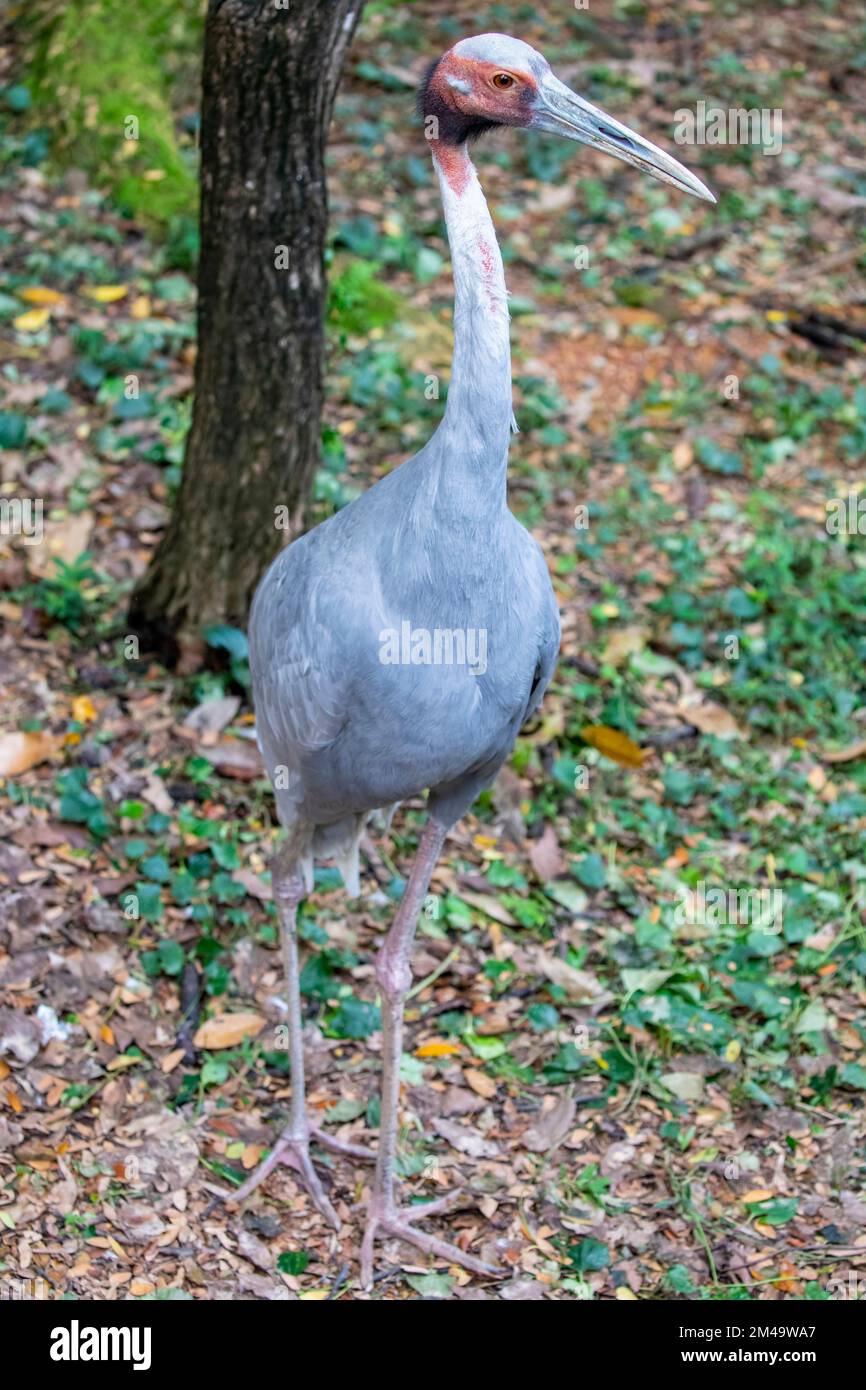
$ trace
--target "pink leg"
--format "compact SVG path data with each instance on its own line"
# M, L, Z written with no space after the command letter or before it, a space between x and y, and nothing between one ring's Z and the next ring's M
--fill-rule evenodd
M313 1166L309 1153L309 1143L311 1137L328 1149L357 1158L374 1158L373 1153L358 1146L344 1143L309 1125L305 1103L305 1087L297 930L297 908L303 896L303 885L294 863L284 864L279 853L273 864L272 877L274 896L280 921L284 967L292 1092L289 1122L272 1151L239 1189L225 1195L225 1199L241 1204L280 1163L286 1163L298 1172L318 1210L337 1231L341 1222Z
M410 955L417 921L445 836L445 828L429 817L425 827L401 903L376 963L376 975L381 990L383 1030L383 1071L380 1131L374 1187L361 1249L361 1285L368 1290L373 1284L373 1249L378 1234L395 1236L430 1254L484 1275L499 1272L493 1267L447 1243L415 1229L414 1222L449 1207L454 1197L403 1210L395 1202L395 1164L398 1132L399 1070L402 1053L404 1001L411 985Z

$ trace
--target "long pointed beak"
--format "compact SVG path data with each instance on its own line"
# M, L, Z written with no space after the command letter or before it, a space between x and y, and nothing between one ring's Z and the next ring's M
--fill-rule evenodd
M550 72L539 83L531 126L575 140L614 156L683 191L712 202L717 200L703 182L671 156L577 95Z

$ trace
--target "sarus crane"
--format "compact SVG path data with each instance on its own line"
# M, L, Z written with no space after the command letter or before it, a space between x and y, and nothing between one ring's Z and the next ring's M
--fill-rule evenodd
M411 984L410 953L419 916L445 836L507 760L521 726L538 709L554 670L561 635L557 605L541 548L507 508L506 469L513 418L507 290L494 227L467 148L469 140L500 125L550 132L615 156L684 192L715 201L706 186L676 160L574 93L555 76L545 58L527 43L502 33L462 38L432 65L420 89L419 107L441 191L455 284L453 361L444 417L422 451L279 554L259 584L250 615L249 646L258 736L286 836L272 864L273 893L280 923L287 997L291 1090L290 1120L268 1158L232 1197L241 1202L281 1160L293 1163L320 1212L339 1230L339 1220L310 1159L310 1141L376 1163L361 1251L361 1285L371 1287L375 1239L390 1236L483 1275L498 1272L490 1263L419 1229L418 1222L454 1207L449 1198L401 1208L395 1188L404 1003ZM314 859L336 860L350 895L358 896L359 845L369 817L428 791L427 818L405 889L375 965L382 1015L382 1089L377 1152L339 1142L311 1124L306 1111L296 909L313 884Z

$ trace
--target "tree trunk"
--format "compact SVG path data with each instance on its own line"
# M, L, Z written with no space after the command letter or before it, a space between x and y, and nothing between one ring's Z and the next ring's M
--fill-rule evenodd
M131 600L131 628L189 668L202 656L202 627L215 622L243 625L258 577L285 539L285 519L299 523L318 458L323 386L324 251L327 215L324 160L326 133L345 55L364 0L278 0L209 0L204 44L201 155L201 248L198 278L198 344L193 417L179 493L167 532Z

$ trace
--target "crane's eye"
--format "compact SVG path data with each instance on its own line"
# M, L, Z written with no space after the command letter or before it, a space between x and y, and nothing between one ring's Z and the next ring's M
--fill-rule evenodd
M514 86L515 80L513 76L505 72L495 73L492 79L493 85L502 91Z

